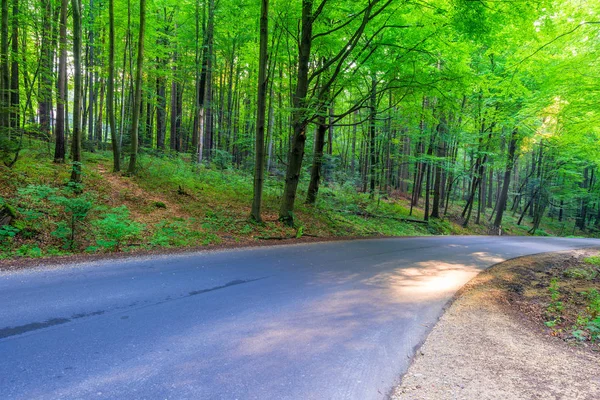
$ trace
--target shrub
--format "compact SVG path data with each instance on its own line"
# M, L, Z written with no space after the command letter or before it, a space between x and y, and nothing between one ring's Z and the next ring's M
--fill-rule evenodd
M129 219L129 211L126 206L121 206L111 210L101 218L92 222L96 232L97 237L96 242L99 247L109 250L120 250L124 244L138 237L146 225L136 222Z
M62 206L65 216L66 221L61 221L56 224L56 228L52 235L64 241L64 248L74 249L77 233L81 224L86 218L94 203L89 196L66 197L64 196L53 196L48 199L53 203Z
M549 327L553 327L557 325L560 321L562 316L562 312L564 308L563 304L560 300L560 296L558 280L557 278L553 278L550 283L548 290L551 297L551 301L547 307L546 311L546 315L549 320L545 323Z

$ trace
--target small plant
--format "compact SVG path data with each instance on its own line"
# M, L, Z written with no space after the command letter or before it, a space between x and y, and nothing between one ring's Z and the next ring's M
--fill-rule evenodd
M566 278L586 280L594 280L598 276L598 272L594 269L582 268L569 268L562 273Z
M600 316L600 293L595 289L591 289L587 292L582 293L586 296L588 303L586 309L592 320Z
M97 236L96 242L99 247L109 250L121 250L122 246L127 242L138 237L145 226L129 219L129 211L126 206L122 206L113 209L109 212L105 214L103 218L93 221L92 224L95 228Z
M48 199L55 204L62 206L67 220L59 222L56 229L51 235L63 240L64 248L72 250L75 246L76 237L81 223L85 220L93 206L93 201L87 196L65 197L67 196L54 196Z
M160 201L156 201L151 204L156 208L166 209L167 207L165 203Z
M600 256L589 256L591 257L584 258L584 260L583 261L594 266L599 267L600 267Z
M0 249L9 249L15 236L19 233L19 229L14 227L10 225L4 225L0 227Z
M588 322L587 326L586 327L589 332L591 341L596 341L600 340L600 317L598 317L593 320Z
M587 305L585 311L585 313L578 315L576 323L573 327L572 335L579 341L584 341L588 340L592 341L596 341L600 339L600 294L597 289L593 289L581 293L585 298Z
M16 250L16 256L27 257L35 258L43 256L42 255L42 250L36 245L23 245Z
M553 327L557 325L561 320L562 312L564 308L562 301L560 301L559 283L557 278L553 278L550 283L548 290L551 297L551 301L546 310L546 315L548 320L545 324L549 327Z

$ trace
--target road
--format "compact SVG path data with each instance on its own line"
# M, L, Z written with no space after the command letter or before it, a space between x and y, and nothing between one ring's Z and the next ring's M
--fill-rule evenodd
M427 238L379 239L282 246L104 261L87 264L0 274L0 399L384 399L407 368L413 354L456 291L480 271L500 261L522 255L600 245L600 240L506 237L433 237Z

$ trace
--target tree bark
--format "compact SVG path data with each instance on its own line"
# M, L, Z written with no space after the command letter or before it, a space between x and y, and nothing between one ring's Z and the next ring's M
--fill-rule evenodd
M312 43L312 31L313 19L312 12L313 0L303 0L302 7L301 34L299 46L297 78L296 88L292 103L293 107L292 116L292 129L293 133L291 149L288 158L288 165L282 201L279 213L279 219L287 225L293 226L294 222L294 217L293 213L298 183L299 181L306 139L306 133L307 123L305 106L309 83L308 79L309 65Z
M120 150L117 136L115 116L114 101L115 61L115 34L114 11L114 0L109 0L109 48L107 94L107 108L108 118L111 135L111 145L113 153L113 172L119 172L121 168L120 163Z
M263 184L264 180L265 148L264 138L265 132L266 96L268 87L267 64L268 24L268 12L269 0L261 0L260 22L259 57L259 63L258 80L256 129L255 152L254 187L254 193L251 211L251 218L257 222L262 222L261 212Z
M138 133L140 114L141 103L143 58L144 52L145 22L146 4L146 0L140 0L140 18L138 44L137 55L137 66L135 78L135 90L133 106L133 111L131 137L131 151L128 170L128 174L132 175L136 172L138 147Z
M66 49L67 41L67 32L66 28L68 0L61 0L60 15L59 42L59 54L58 81L58 95L56 111L55 147L54 158L54 163L63 163L66 155L65 142L65 106L67 99L67 69L66 61L67 53Z
M82 77L81 68L81 36L82 32L81 21L81 10L79 0L72 0L71 2L73 21L73 50L74 72L74 91L73 114L73 131L71 152L71 156L73 164L71 175L71 182L81 182L81 172L82 167L81 162L82 126L81 115Z
M515 159L517 139L518 130L516 127L512 132L509 145L507 161L504 174L504 178L501 192L496 205L496 217L493 225L496 229L500 229L502 224L503 214L506 208L508 197L508 193L510 185L510 181Z

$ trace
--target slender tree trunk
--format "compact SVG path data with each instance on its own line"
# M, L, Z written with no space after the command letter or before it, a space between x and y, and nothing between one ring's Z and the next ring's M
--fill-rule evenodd
M6 135L10 138L10 81L9 58L9 7L8 0L2 0L1 5L0 41L0 90L1 88L0 97L0 133Z
M54 56L54 51L52 47L53 42L52 37L55 29L52 23L52 18L54 11L52 0L41 0L42 20L42 27L43 31L41 36L40 62L38 102L38 112L40 127L40 131L48 137L49 137L51 129L51 117L53 84L52 73L52 68Z
M115 33L114 10L114 0L109 0L109 48L107 94L107 107L108 119L111 135L111 143L113 154L113 172L119 172L121 168L120 163L120 151L116 128L114 101L115 61Z
M261 6L260 17L259 62L258 81L256 130L255 153L254 188L254 194L251 212L251 218L258 222L262 222L261 212L265 157L264 151L264 147L266 103L266 97L268 86L267 63L268 27L268 12L269 0L261 0Z
M315 138L313 163L311 167L311 175L307 195L306 204L314 204L316 201L319 188L325 142L325 135L328 130L328 126L326 122L326 116L320 115L317 120L317 130Z
M138 142L138 132L140 115L142 84L142 73L144 49L146 0L140 0L140 18L138 44L137 55L137 66L135 80L135 90L133 108L133 117L131 135L131 152L128 170L128 174L132 175L135 173L137 164Z
M308 79L309 65L312 43L312 12L313 0L303 0L302 7L301 35L299 44L298 65L296 86L296 90L293 99L292 124L293 132L291 149L288 158L288 165L282 201L279 213L279 219L288 225L294 225L294 217L293 213L297 187L299 181L306 139L307 120L305 114L305 106L309 83Z
M65 107L67 99L67 67L66 63L67 51L66 47L67 43L67 31L66 26L67 16L68 0L61 0L60 15L59 42L59 56L58 79L58 95L56 111L55 147L54 158L54 162L59 163L63 163L66 155L65 142Z
M516 127L512 132L508 152L508 156L504 174L504 179L501 192L496 205L496 217L493 224L496 229L500 229L502 224L503 214L506 208L508 197L508 193L510 184L510 180L514 164L515 158L518 131Z
M355 171L356 148L357 132L357 128L358 110L353 113L353 120L354 118L352 129L352 133L351 152L350 156L351 170L351 174L354 175Z
M374 199L375 191L375 187L377 164L376 147L376 126L377 104L376 92L377 88L377 81L374 75L371 78L370 104L369 127L369 142L370 170L369 174L370 178L370 197Z
M442 116L439 123L437 131L438 131L438 135L436 149L436 153L437 159L435 168L434 187L433 200L431 218L440 218L440 206L442 195L442 163L441 161L445 156L442 144L447 128L447 123L446 118Z
M19 129L20 121L20 110L19 65L20 61L19 56L19 42L18 38L19 34L19 20L20 16L19 11L19 0L13 0L12 9L12 21L11 54L12 60L11 64L10 107L10 121L11 131L15 131Z
M82 33L81 20L81 10L79 0L72 0L71 2L73 21L73 50L74 72L74 83L73 122L73 131L71 153L72 162L73 162L71 177L71 181L76 182L81 182L81 172L82 167L81 162L82 126L81 115L82 77L81 68L81 37Z
M213 57L214 35L215 0L208 0L208 16L206 30L206 42L205 63L206 67L205 74L205 80L203 108L204 125L203 134L204 145L203 145L206 158L210 160L213 143L212 98L213 87L212 83L213 77Z

